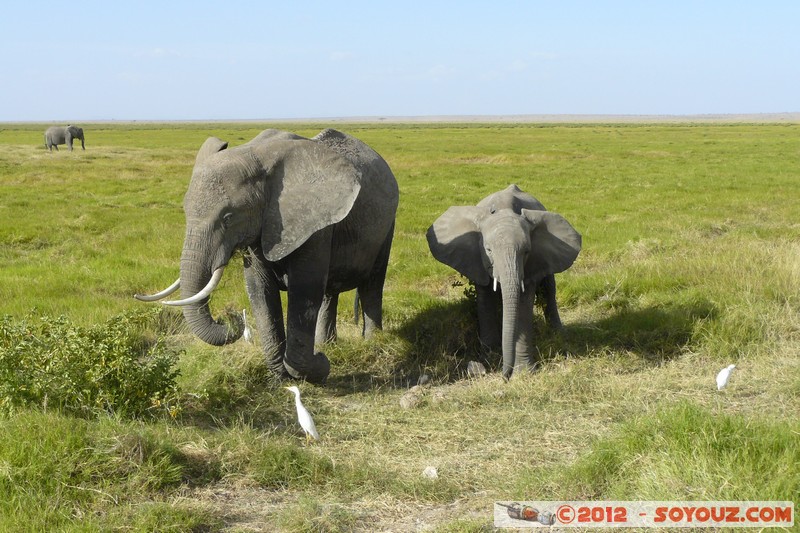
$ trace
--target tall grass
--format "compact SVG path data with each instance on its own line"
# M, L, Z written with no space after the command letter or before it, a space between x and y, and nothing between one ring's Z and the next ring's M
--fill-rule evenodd
M237 530L333 531L436 528L441 531L477 531L489 525L494 499L798 499L800 380L800 193L800 124L631 124L625 125L355 124L336 126L368 142L387 159L399 180L401 198L385 293L384 332L364 342L352 322L352 295L342 297L339 343L324 347L333 364L326 386L300 385L323 438L308 449L294 417L292 398L266 371L259 347L243 343L217 348L200 344L184 331L179 315L162 314L149 334L182 355L173 363L176 412L134 420L123 412L90 416L36 396L0 420L0 494L0 531ZM116 331L121 338L134 330L113 320L146 306L132 299L133 293L161 289L176 279L183 234L182 201L198 146L211 134L241 145L263 128L256 124L85 124L87 151L45 152L41 125L3 125L0 131L0 307L9 330L18 331L28 316L64 316L73 331ZM564 330L554 334L536 317L541 371L505 382L494 373L482 379L465 377L466 362L480 357L473 302L465 280L430 256L424 236L427 228L449 205L469 205L513 182L568 219L583 234L584 248L573 268L556 277ZM247 306L238 259L232 263L212 302L212 311ZM425 373L431 378L415 409L402 409L398 400ZM716 392L713 375L730 362L738 365L726 390ZM270 125L314 136L322 124ZM426 466L438 467L438 480L421 475ZM91 355L74 356L91 367Z

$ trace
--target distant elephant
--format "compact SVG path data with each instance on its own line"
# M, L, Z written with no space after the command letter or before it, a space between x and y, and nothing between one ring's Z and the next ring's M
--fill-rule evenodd
M565 270L572 265L581 248L581 235L560 215L547 211L539 201L522 191L514 184L505 189L490 195L474 206L452 206L426 231L429 248L436 259L455 269L475 284L477 296L479 335L482 345L490 349L502 347L504 377L509 378L513 371L533 367L533 307L537 292L544 298L545 316L551 328L561 328L555 296L556 288L554 274ZM502 301L502 330L497 311ZM498 280L502 297L497 292Z
M314 351L315 339L319 344L336 337L336 307L339 292L357 289L364 322L362 334L368 336L382 325L382 294L393 235L399 196L398 185L386 161L360 140L328 128L312 139L276 130L265 130L248 143L227 150L228 143L211 136L199 150L184 203L186 230L179 281L157 295L136 297L146 301L159 300L180 287L185 299L163 303L183 306L183 313L193 332L208 344L221 345L236 341L242 333L241 314L229 315L233 325L216 322L209 312L208 301L235 249L245 250L244 259L246 288L269 367L280 376L323 382L331 369L326 355ZM285 330L280 291L288 291L288 309Z
M85 151L84 136L83 128L71 125L66 126L53 126L48 128L45 133L45 144L47 149L51 151L54 147L58 152L58 145L67 144L69 150L73 151L73 139L80 139L82 148Z

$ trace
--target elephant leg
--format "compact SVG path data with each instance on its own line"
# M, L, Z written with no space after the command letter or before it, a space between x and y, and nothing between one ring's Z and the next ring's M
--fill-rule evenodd
M375 331L382 330L382 283L379 287L364 285L359 287L356 296L360 302L362 319L362 336L365 338L371 338Z
M338 302L339 295L337 293L330 295L325 294L320 309L316 327L315 340L316 344L322 344L335 341L337 337L337 330L336 325Z
M375 331L382 330L382 307L383 291L393 237L394 227L393 223L376 258L375 262L367 280L358 286L356 297L361 307L363 320L362 325L362 336L369 339Z
M482 348L486 351L499 350L501 346L502 335L501 331L502 327L501 319L499 312L501 297L500 292L493 291L491 286L476 285L477 306L479 337Z
M516 357L514 367L514 373L524 370L533 370L538 361L538 357L534 357L534 349L535 339L533 313L535 294L535 290L529 290L520 295L520 299L517 317Z
M251 311L255 319L268 367L279 377L285 378L289 376L283 365L283 355L285 350L286 336L284 327L279 284L276 274L266 263L260 249L256 249L244 256L244 272L247 292L251 305Z
M330 363L323 353L314 351L317 318L323 301L330 261L330 243L332 228L328 227L312 236L299 248L292 253L286 264L288 280L287 332L286 351L284 357L284 366L292 377L318 383L324 382L330 371Z
M560 318L556 301L556 284L554 275L550 274L543 279L540 284L537 296L543 298L544 313L547 323L551 329L558 330L562 328L562 324Z

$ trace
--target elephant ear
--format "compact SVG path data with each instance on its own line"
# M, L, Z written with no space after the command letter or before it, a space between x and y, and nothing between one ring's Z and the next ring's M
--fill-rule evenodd
M521 190L516 184L512 184L505 189L494 193L481 200L477 205L493 212L503 209L512 209L516 214L521 214L522 209L540 210L545 211L545 206L535 198Z
M429 247L433 256L439 261L453 268L478 285L487 285L491 281L483 264L481 235L478 225L478 220L485 210L472 206L455 206L450 208L435 221L429 228L426 235Z
M349 213L361 189L361 172L346 159L322 144L299 137L271 136L264 139L264 143L254 148L264 163L267 173L266 191L267 199L264 216L264 229L262 233L262 245L266 259L276 261L285 257L304 243L315 233L344 219Z
M228 142L215 137L209 137L202 145L197 154L195 163L196 165L203 162L210 156L228 148Z
M532 251L526 264L526 272L531 272L540 279L546 275L562 272L570 267L577 257L581 249L582 241L581 235L561 216L553 212L523 209L521 214L532 224L531 234Z

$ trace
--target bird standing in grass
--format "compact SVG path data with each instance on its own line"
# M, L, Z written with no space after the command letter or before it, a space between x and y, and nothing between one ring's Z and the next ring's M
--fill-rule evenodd
M733 370L737 365L731 364L719 372L716 377L717 389L720 390L725 387Z
M306 436L306 443L308 444L312 437L315 441L319 439L319 435L316 429L315 424L310 414L301 401L300 396L300 392L297 386L284 387L295 394L295 402L297 413L299 423L304 431Z
M247 343L252 343L252 333L250 328L247 322L246 313L246 309L243 309L243 313L244 329L243 335L244 339Z

